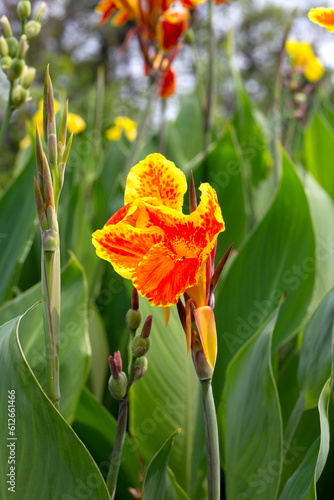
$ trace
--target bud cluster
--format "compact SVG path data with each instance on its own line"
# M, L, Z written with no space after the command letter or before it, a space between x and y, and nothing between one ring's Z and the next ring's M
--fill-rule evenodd
M22 24L21 34L19 39L13 36L12 29L9 21L6 16L2 16L0 20L2 25L4 34L0 38L1 67L7 78L11 83L11 90L10 101L13 109L17 109L25 103L30 98L29 89L35 77L36 69L27 65L25 61L26 54L29 47L28 42L37 36L41 29L41 21L45 8L46 4L43 2L37 12L34 19L28 20L31 12L31 6L30 1L25 0L18 3L17 8L17 12Z
M286 106L288 119L297 120L303 124L307 119L307 115L310 99L309 97L314 89L314 84L305 80L303 76L303 68L288 68L283 76L283 85L286 90L287 97L286 98Z
M111 373L108 384L109 391L114 398L119 400L124 399L127 395L132 383L138 381L146 372L148 368L148 361L146 355L151 345L150 335L152 324L152 315L149 315L145 321L141 333L137 335L134 334L140 325L142 317L139 307L139 299L137 289L133 288L132 298L131 303L132 307L128 312L126 316L126 323L128 327L134 335L131 346L132 356L128 369L128 376L122 370L122 361L120 351L114 352L114 357L109 356L109 365Z

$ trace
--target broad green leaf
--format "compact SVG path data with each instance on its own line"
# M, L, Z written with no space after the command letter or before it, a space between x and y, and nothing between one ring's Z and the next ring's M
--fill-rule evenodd
M328 409L330 394L331 379L328 379L321 392L318 403L318 407L320 422L320 437L317 438L307 452L302 462L295 472L286 483L284 488L278 500L316 500L316 484L323 470L329 451L329 432Z
M154 500L158 498L162 500L185 500L189 498L181 488L177 484L174 476L168 469L168 462L174 439L181 431L180 428L172 433L157 453L155 454L147 468L144 480L142 492L142 500Z
M225 279L218 288L215 311L218 337L218 356L213 383L214 390L216 397L220 397L227 365L234 355L261 325L277 306L284 291L288 294L281 308L273 337L273 349L289 339L296 331L303 320L311 297L314 281L314 269L309 272L306 268L309 258L314 259L315 245L311 219L306 197L299 179L287 156L283 152L283 173L281 183L272 205L264 218L241 248L238 255L232 263ZM228 227L223 237L228 238Z
M61 393L60 410L66 420L71 421L83 385L87 376L91 349L88 336L87 325L86 295L82 268L73 257L62 273L60 340L60 389ZM23 351L34 373L42 387L46 389L44 331L43 326L42 308L41 303L22 319L22 325L21 342ZM0 310L0 324L22 313L41 299L41 292L40 283L3 306ZM0 364L4 361L1 359Z
M0 420L0 431L3 441L0 451L0 467L2 479L0 496L4 500L13 498L13 493L7 489L11 486L6 480L10 471L10 466L15 467L15 497L25 499L60 498L64 500L73 500L79 498L87 498L99 500L108 500L109 496L103 479L96 465L85 447L47 397L26 360L18 337L25 328L20 322L21 316L8 322L0 328L0 375L3 385L0 397L0 407L4 413L9 406L10 394L15 393L15 430L8 428L7 417ZM9 465L8 458L15 455L15 463ZM32 310L25 315L30 316Z
M244 190L241 167L242 160L236 138L234 128L228 127L225 133L205 159L194 171L195 186L199 188L200 182L208 181L216 191L218 199L221 205L222 211L226 226L226 231L218 239L217 258L220 258L233 241L235 248L239 247L245 235L247 220L247 210L245 201ZM208 178L205 177L208 171Z
M151 460L157 449L176 428L181 428L182 432L174 444L170 457L169 464L175 475L177 481L186 492L192 500L204 497L198 493L200 482L198 470L205 451L204 428L204 419L201 398L200 385L193 366L191 356L186 354L186 344L185 335L180 323L175 306L171 310L171 316L167 329L164 322L162 309L151 307L144 299L139 303L144 318L153 313L153 322L151 334L152 346L147 355L148 363L148 370L144 377L132 386L130 393L130 432L138 446L141 454L147 462Z
M270 319L239 351L228 366L225 385L219 410L219 420L222 429L227 500L233 500L239 498L257 499L262 498L274 499L278 488L282 463L282 448L283 442L281 416L277 390L271 367L271 341L277 315L277 311ZM263 479L264 471L269 480Z
M114 443L117 425L117 421L93 396L87 389L83 389L76 410L73 428L77 434L83 440L106 479L109 467L110 457ZM136 448L127 434L125 441L119 475L116 498L131 500L132 497L128 491L128 487L138 488L140 484L140 472Z
M312 313L326 294L334 285L334 260L333 256L334 252L334 205L333 201L324 189L316 182L312 176L306 173L303 177L305 188L305 192L308 199L314 229L316 248L315 255L315 259L309 259L307 263L307 269L315 268L316 272L312 300L308 311Z
M334 198L334 172L332 159L334 154L334 136L329 126L320 115L315 114L307 127L305 134L305 164L307 169L332 198Z
M300 355L298 370L298 382L304 397L305 409L311 408L317 405L320 393L326 381L331 373L333 358L333 332L334 310L334 289L332 289L323 300L317 309L307 325L304 332Z
M33 161L30 161L2 196L0 200L0 273L1 278L0 283L0 304L2 304L10 294L11 287L15 285L19 276L19 271L28 253L32 243L36 227L37 220L33 186L34 166Z

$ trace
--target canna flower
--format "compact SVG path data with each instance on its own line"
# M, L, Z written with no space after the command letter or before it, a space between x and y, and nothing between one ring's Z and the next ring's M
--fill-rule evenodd
M308 81L313 83L321 79L324 73L324 67L320 59L316 57L313 51L312 47L310 43L306 41L299 42L298 40L294 39L288 39L285 46L287 52L293 65L298 68L302 68L304 71L304 76Z
M136 123L128 117L121 116L115 117L115 126L110 128L106 132L106 136L108 140L112 141L116 141L120 140L123 132L129 141L132 142L136 139L137 134Z
M327 31L332 32L334 31L334 9L331 8L319 7L318 8L314 8L309 11L308 16L311 21L327 29Z
M113 215L101 230L97 230L93 235L93 244L99 257L111 263L116 272L125 278L130 279L140 294L148 300L151 305L167 308L178 303L181 295L186 293L188 317L187 327L190 334L195 335L191 330L191 307L194 315L205 356L212 370L215 364L217 349L216 329L214 317L210 302L210 281L212 276L213 262L218 234L226 229L215 191L207 182L200 185L201 196L200 205L189 215L182 214L183 198L188 186L184 174L172 163L159 154L152 154L131 169L127 179L124 198L125 205ZM189 351L190 342L188 334L187 341Z

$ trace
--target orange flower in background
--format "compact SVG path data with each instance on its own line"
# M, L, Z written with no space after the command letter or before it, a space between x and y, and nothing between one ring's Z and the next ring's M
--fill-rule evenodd
M175 72L170 67L167 72L163 78L162 83L160 87L159 92L160 97L164 99L168 99L170 96L174 94L176 87L176 79Z
M181 0L183 5L188 8L191 9L193 9L199 4L206 2L208 0ZM215 0L215 4L218 5L225 3L227 3L231 0Z
M321 60L315 56L311 45L308 41L304 41L300 42L295 39L288 39L286 42L285 47L288 54L292 63L295 67L303 69L305 78L310 82L314 83L322 78L324 74L325 69Z
M308 16L311 21L327 29L327 31L332 32L334 31L334 9L331 8L319 7L318 8L314 8L309 11Z
M162 51L167 51L174 47L178 43L178 39L181 37L188 27L189 13L187 9L183 8L184 9L169 9L162 14L159 19L157 25L157 37L159 45L159 49Z
M217 349L216 330L213 313L209 303L209 284L207 270L211 270L217 237L226 228L214 189L207 182L200 185L201 197L199 207L189 215L185 215L181 212L187 185L184 174L172 163L159 154L152 154L131 169L127 179L124 198L125 206L113 215L103 228L93 233L93 242L98 256L110 262L118 274L132 281L139 293L155 306L169 307L177 303L181 295L187 292L194 309L194 314L205 355L212 369L215 363Z

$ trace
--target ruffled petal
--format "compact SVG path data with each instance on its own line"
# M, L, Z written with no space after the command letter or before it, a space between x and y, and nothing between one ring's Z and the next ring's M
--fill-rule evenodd
M93 245L95 246L97 255L101 258L111 263L116 272L127 279L131 279L135 270L138 265L153 246L162 241L163 237L162 231L157 228L153 228L142 230L123 223L119 223L116 225L105 225L104 228L93 233L92 238Z
M152 247L133 273L133 284L141 295L147 298L152 305L159 306L170 306L176 304L179 298L184 292L188 288L196 283L198 270L200 265L198 259L194 258L179 258L175 254L165 243L160 243Z
M147 197L156 198L161 204L179 211L182 209L184 195L187 189L187 184L185 176L182 171L175 166L173 162L167 160L160 154L156 153L148 156L132 168L129 173L127 179L124 198L125 204L129 203L139 198L145 198Z
M163 230L167 240L177 257L182 258L196 258L203 262L210 253L214 247L218 234L225 230L225 226L220 207L218 203L215 191L208 183L201 185L199 189L202 191L201 202L195 211L189 215L185 215L177 211L165 206L160 206L156 207L144 202L141 207L141 221L142 227L158 227ZM146 216L143 214L146 210Z

